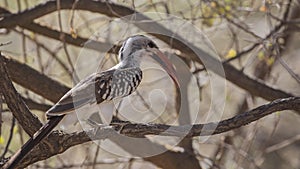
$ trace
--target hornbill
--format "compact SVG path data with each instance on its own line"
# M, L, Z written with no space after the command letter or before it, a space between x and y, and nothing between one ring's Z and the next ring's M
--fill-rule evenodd
M124 41L119 51L118 57L120 62L108 70L94 73L82 80L70 90L52 107L46 112L47 119L48 119L47 123L42 126L10 159L3 167L5 169L12 169L37 145L54 129L63 118L66 115L72 112L76 109L88 104L101 104L102 102L113 101L111 99L122 98L131 94L137 89L142 79L142 71L140 68L140 64L143 57L149 57L149 56L159 63L163 69L167 72L174 82L177 87L180 87L173 67L171 63L164 54L160 51L155 43L147 37L142 35L136 35L128 38Z

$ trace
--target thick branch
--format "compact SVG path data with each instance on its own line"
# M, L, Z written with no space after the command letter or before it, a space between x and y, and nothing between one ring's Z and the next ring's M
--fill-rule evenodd
M7 104L9 108L12 112L14 116L21 125L26 132L31 136L39 129L42 125L38 118L31 113L23 101L22 98L17 92L13 86L13 85L8 75L6 68L7 65L3 56L0 53L0 75L1 73L0 80L0 91L4 97Z
M70 89L62 84L56 81L37 71L25 64L23 64L13 59L10 59L3 57L2 58L6 64L8 71L9 74L12 80L22 86L42 96L51 101L56 102Z
M61 41L63 41L69 44L71 44L75 46L83 47L83 44L85 48L96 50L97 51L106 52L114 45L106 43L93 40L85 38L79 36L75 38L73 38L70 34L58 31L45 26L43 26L33 22L29 22L29 20L26 20L26 23L22 24L18 23L21 26L26 29L35 33L54 39ZM1 14L12 15L9 11L5 9L0 7L0 12Z
M276 100L270 103L260 106L254 109L240 114L233 117L229 119L214 123L201 124L178 126L173 126L162 124L142 124L120 123L112 124L113 128L106 127L96 131L98 131L96 135L93 139L106 139L112 137L118 132L114 131L121 129L120 133L127 136L134 137L143 137L147 135L162 135L166 136L187 137L205 136L223 133L248 124L266 116L277 111L290 110L300 111L300 97L290 97L292 98L280 99ZM22 168L23 167L38 161L44 160L50 157L61 153L65 151L69 148L73 146L81 144L92 140L89 136L94 135L95 130L91 130L86 132L83 131L70 134L59 132L52 132L47 139L47 142L51 145L49 151L44 151L45 147L39 146L32 151L25 159L26 164L22 164ZM43 148L43 151L40 150Z
M134 13L135 11L131 9L124 6L105 1L82 0L74 1L76 0L65 0L60 2L60 9L73 9L74 2L76 5L74 9L80 10L84 10L92 12L96 12L104 14L111 17L116 17L129 15ZM52 0L38 5L30 9L14 14L7 16L0 21L0 28L12 28L16 26L17 25L27 24L31 22L36 19L53 12L57 10L57 4L55 0Z
M22 97L22 99L28 107L29 109L34 110L39 110L45 112L49 109L51 108L51 106L47 104L39 103L29 98L26 98Z
M132 123L123 124L120 133L128 136L135 137L143 137L146 135L156 135L171 136L186 137L205 136L223 133L231 130L248 124L275 112L280 111L287 110L291 110L300 111L300 97L292 97L284 99L279 99L267 104L263 105L251 110L237 115L229 119L223 120L219 122L215 122L204 124L187 125L179 126L173 126L162 124L130 124ZM121 126L117 123L116 128L118 128Z
M54 39L61 41L63 41L69 44L71 44L75 46L83 47L84 46L86 48L95 50L101 52L107 52L113 45L106 43L93 40L85 38L78 36L75 38L74 38L69 34L61 32L58 31L35 23L31 23L27 24L23 24L22 27L31 31L38 34Z

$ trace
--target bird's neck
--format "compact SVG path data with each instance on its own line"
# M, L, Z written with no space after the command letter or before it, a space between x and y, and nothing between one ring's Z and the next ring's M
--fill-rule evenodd
M140 57L134 56L136 55L133 55L125 57L122 61L112 68L115 68L122 69L136 67L140 67Z

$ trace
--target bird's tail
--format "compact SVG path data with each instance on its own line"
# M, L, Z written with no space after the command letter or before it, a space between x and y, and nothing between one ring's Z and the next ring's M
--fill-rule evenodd
M45 125L44 125L23 145L10 159L3 167L3 169L11 169L15 168L18 163L36 146L54 129L63 118L64 115L60 116L52 116Z

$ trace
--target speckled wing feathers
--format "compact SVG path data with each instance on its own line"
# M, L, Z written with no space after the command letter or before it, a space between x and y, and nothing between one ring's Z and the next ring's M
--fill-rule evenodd
M83 106L87 104L91 104L96 102L98 104L102 102L107 100L111 100L115 98L124 97L134 92L140 83L142 78L142 71L137 66L132 68L118 69L113 69L99 73L95 73L89 76L81 81L60 99L60 101L55 104L52 108L47 111L47 116L58 116L67 114L75 109Z

